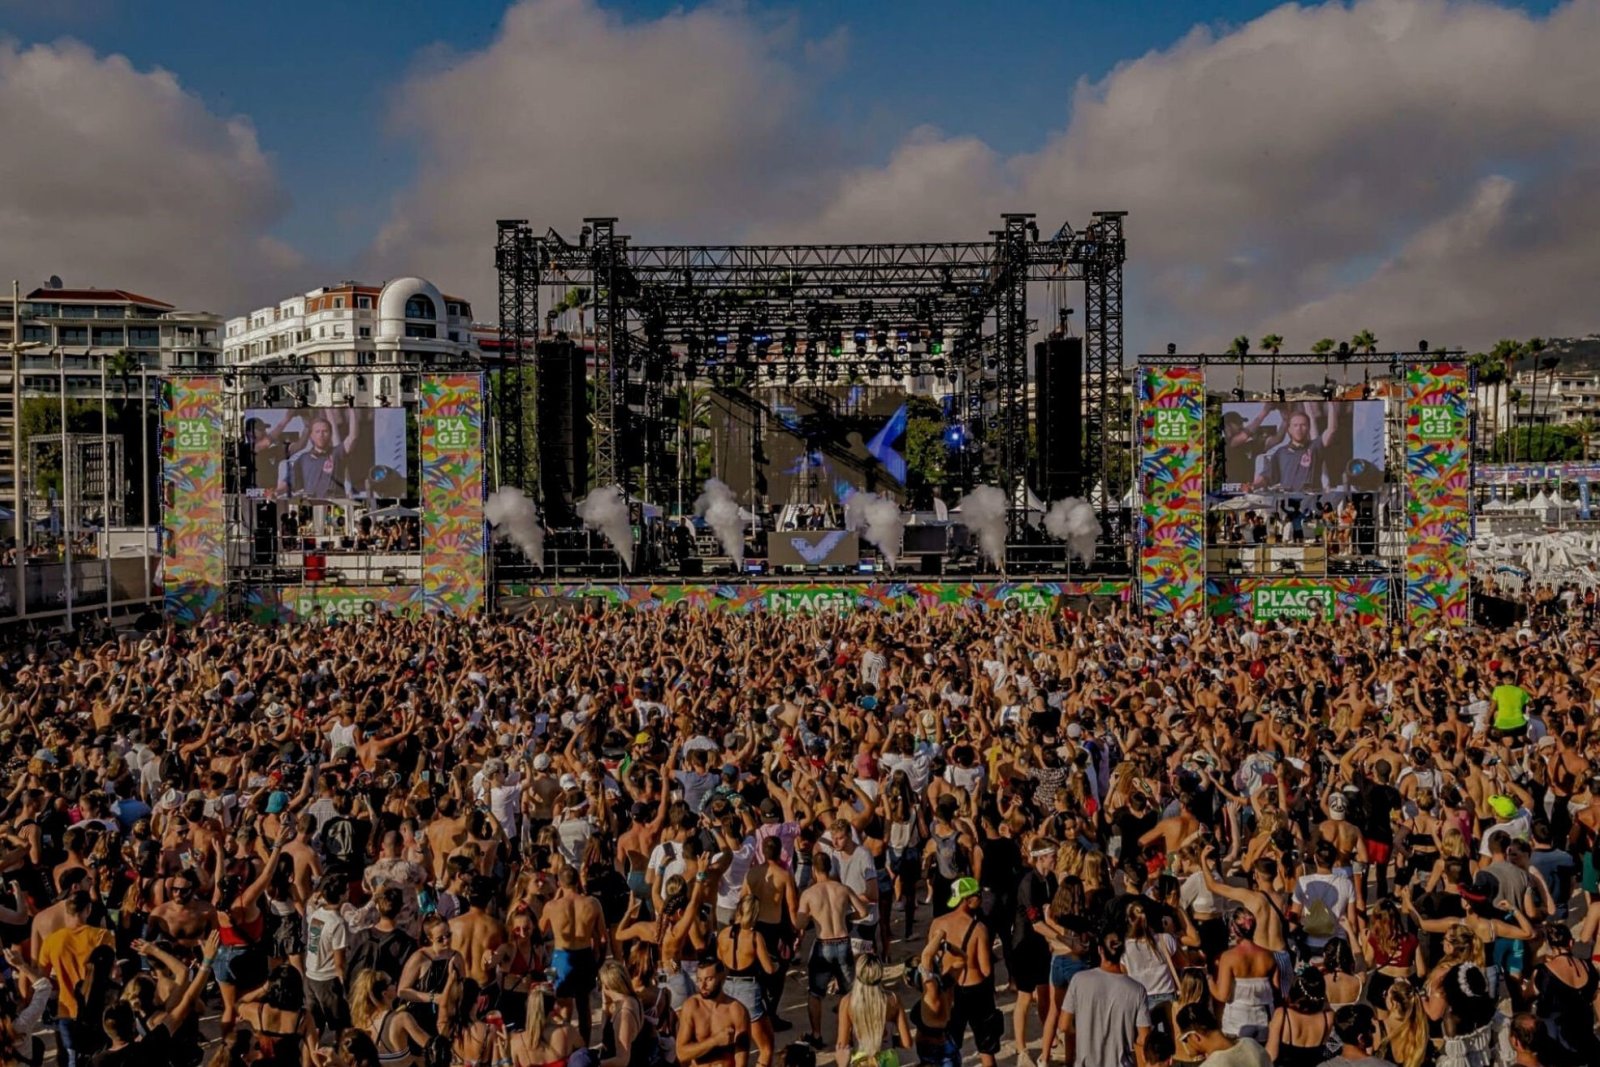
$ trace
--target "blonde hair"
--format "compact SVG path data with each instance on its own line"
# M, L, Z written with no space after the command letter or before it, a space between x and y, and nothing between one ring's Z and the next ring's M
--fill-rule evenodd
M535 1045L543 1043L547 1023L546 992L543 988L535 987L528 993L524 1032L526 1041Z
M856 960L854 973L855 981L849 997L852 1027L852 1041L856 1055L870 1062L875 1061L882 1046L888 1014L887 995L882 987L883 969L881 961L875 953L868 952Z
M1422 1067L1429 1051L1428 1024L1421 1001L1414 989L1406 982L1397 982L1389 988L1384 1029L1386 1035L1374 1053L1379 1056L1386 1056L1400 1067Z
M760 900L753 893L740 898L736 907L734 921L742 928L752 928L759 917Z
M626 968L617 960L613 958L601 965L598 974L598 981L601 988L614 994L632 997L637 996L634 987Z
M1470 858L1470 852L1466 838L1458 828L1452 826L1447 828L1442 835L1438 837L1441 857L1445 859Z
M1192 1004L1199 1004L1210 1010L1213 1006L1205 969L1197 967L1185 967L1179 975L1177 987L1176 1007L1180 1008Z
M1093 890L1105 887L1106 883L1105 869L1107 860L1105 854L1096 850L1087 852L1083 857L1080 876L1082 882L1086 890Z
M369 1029L377 1015L378 999L381 991L392 987L392 981L387 974L375 968L364 969L355 979L349 997L351 1022L354 1027L364 1031Z
M1442 936L1442 956L1435 968L1435 973L1446 971L1462 963L1469 963L1481 968L1485 965L1484 944L1465 922L1454 922Z
M1081 877L1083 866L1084 851L1074 840L1067 840L1062 842L1058 848L1055 863L1055 872L1059 878L1068 876Z

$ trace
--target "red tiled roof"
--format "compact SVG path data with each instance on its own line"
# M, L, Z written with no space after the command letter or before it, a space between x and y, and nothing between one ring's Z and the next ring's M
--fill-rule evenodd
M46 300L76 302L103 301L132 303L148 306L175 309L175 305L120 289L63 289L37 288L26 295L27 300Z

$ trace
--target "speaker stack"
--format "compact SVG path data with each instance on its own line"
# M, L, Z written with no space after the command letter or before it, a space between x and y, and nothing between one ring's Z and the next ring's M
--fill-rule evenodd
M570 340L538 341L535 352L537 365L536 436L539 459L539 477L546 522L555 527L576 525L576 504L587 492L589 430L583 352Z
M1034 410L1037 444L1037 462L1034 481L1035 491L1047 505L1066 496L1084 496L1083 444L1083 339L1075 337L1053 337L1035 344L1035 395Z

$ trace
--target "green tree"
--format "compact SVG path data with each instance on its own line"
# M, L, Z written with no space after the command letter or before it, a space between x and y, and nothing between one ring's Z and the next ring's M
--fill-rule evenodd
M1333 351L1337 343L1334 339L1325 337L1320 339L1311 345L1310 350L1313 354L1320 355L1326 355Z
M1283 337L1275 333L1270 333L1262 338L1259 342L1261 348L1271 353L1274 357L1278 356L1284 343Z
M905 443L905 455L907 463L907 489L910 500L917 507L930 507L934 489L942 489L948 482L949 447L944 439L946 424L940 403L930 397L912 397L907 400L907 425Z
M1248 337L1241 335L1235 338L1228 349L1228 354L1237 358L1243 359L1249 352L1251 347L1251 343Z
M1350 341L1351 349L1370 355L1375 353L1379 342L1376 336L1368 329L1362 329Z
M1561 462L1584 458L1586 436L1583 427L1576 425L1518 427L1496 439L1493 454L1495 462L1514 461L1534 463Z

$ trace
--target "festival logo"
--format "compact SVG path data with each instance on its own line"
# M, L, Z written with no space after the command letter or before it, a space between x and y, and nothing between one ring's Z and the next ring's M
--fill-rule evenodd
M475 450L477 446L476 431L471 419L465 416L439 416L434 419L433 447L442 453Z
M213 428L209 419L180 418L176 420L174 447L175 452L179 454L209 454L212 450Z
M1459 416L1450 405L1419 405L1416 409L1418 416L1417 437L1423 441L1452 441L1462 436Z
M812 614L829 613L845 613L855 611L856 599L850 590L834 587L810 587L798 590L775 589L768 593L768 608L775 611Z
M1195 419L1190 411L1185 407L1157 408L1152 411L1153 420L1151 430L1151 440L1158 443L1181 443L1191 440L1194 432Z
M1253 618L1257 621L1272 621L1281 619L1304 620L1331 620L1334 615L1335 596L1331 588L1318 586L1268 586L1253 591Z

